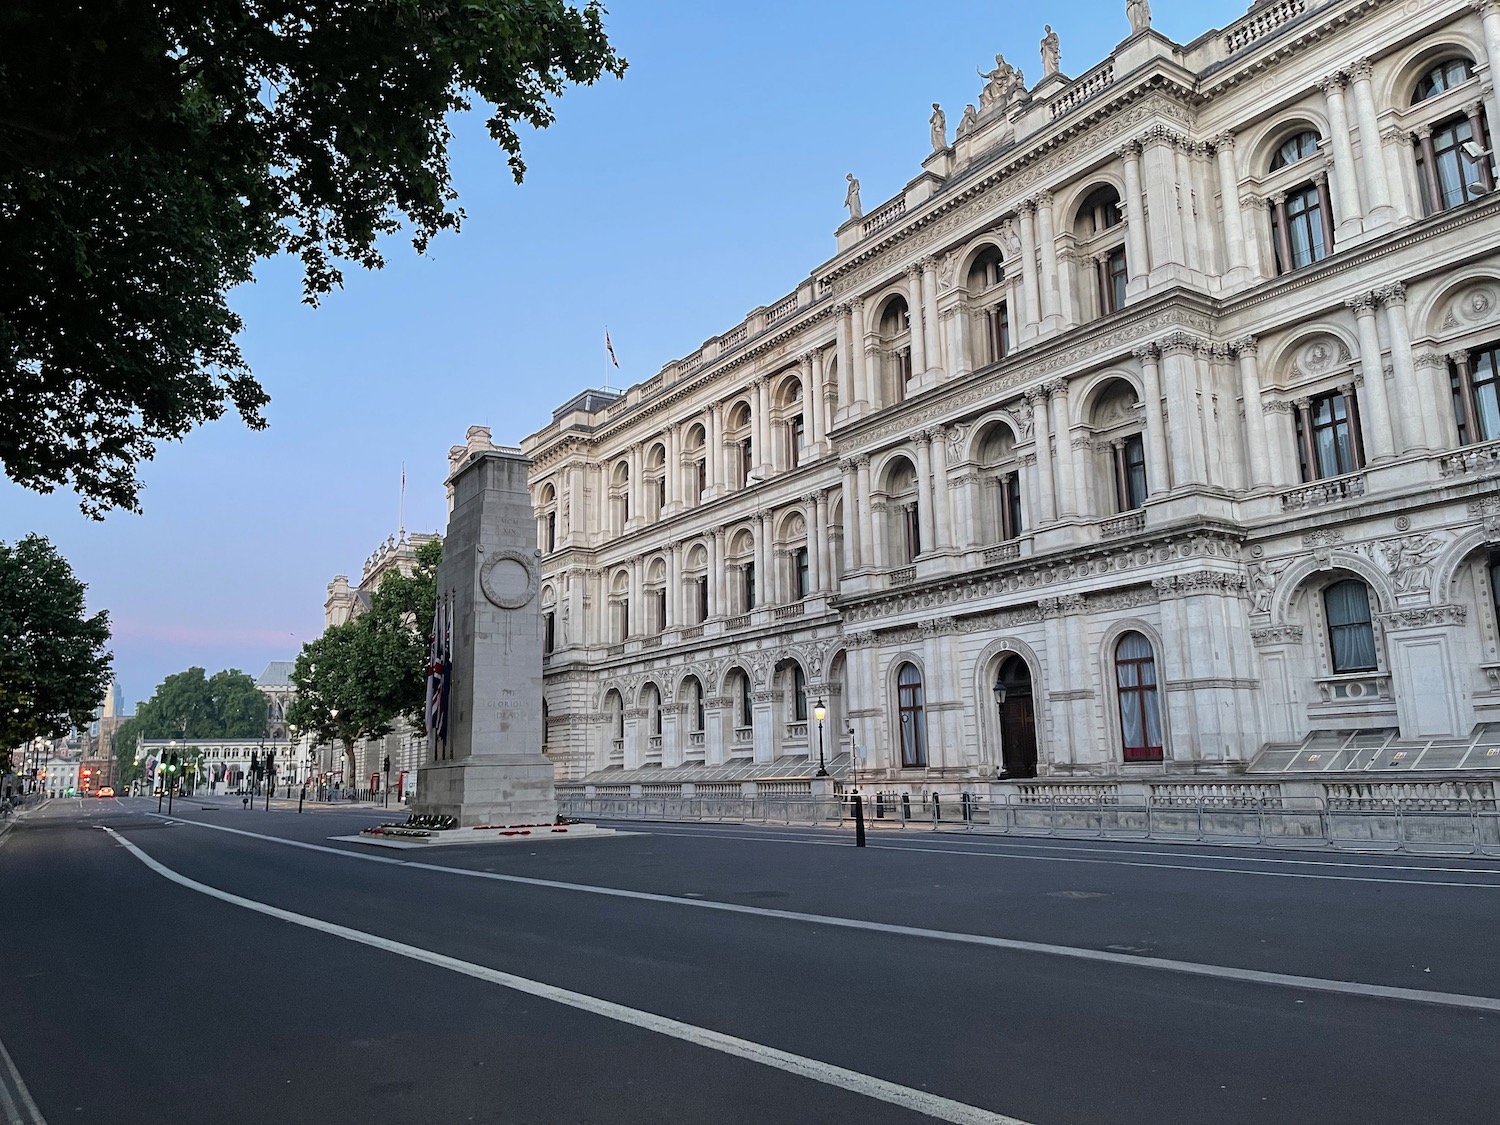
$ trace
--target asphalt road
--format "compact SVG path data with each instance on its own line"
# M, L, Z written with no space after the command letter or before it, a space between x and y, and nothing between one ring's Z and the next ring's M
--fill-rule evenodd
M15 1073L0 1054L0 1107L29 1122L22 1084L47 1122L416 1122L599 1123L1020 1121L1032 1125L1489 1123L1500 1096L1500 862L1101 842L1019 840L879 832L859 851L848 832L664 824L612 838L397 852L330 840L379 818L368 809L244 810L237 799L180 801L171 820L155 816L155 800L55 801L22 821L0 844L0 1037Z

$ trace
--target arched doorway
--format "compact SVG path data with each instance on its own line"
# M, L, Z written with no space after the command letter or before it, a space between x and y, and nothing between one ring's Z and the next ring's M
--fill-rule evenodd
M1002 759L1002 777L1029 778L1037 776L1037 747L1032 682L1029 666L1021 656L1012 654L1003 660L997 672L994 688L1000 720Z

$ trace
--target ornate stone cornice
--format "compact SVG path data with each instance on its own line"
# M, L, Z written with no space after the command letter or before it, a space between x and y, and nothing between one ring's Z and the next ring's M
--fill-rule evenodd
M1460 603L1398 610L1378 615L1379 621L1386 630L1460 626L1466 622L1468 608Z

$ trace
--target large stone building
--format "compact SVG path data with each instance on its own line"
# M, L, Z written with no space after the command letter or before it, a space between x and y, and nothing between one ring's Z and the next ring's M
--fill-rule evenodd
M1133 3L1134 30L1109 57L1073 79L1050 71L1030 89L1001 61L951 143L934 114L934 149L903 193L862 214L855 182L834 255L797 287L625 393L581 393L529 439L547 621L548 750L565 781L802 789L817 768L819 722L834 774L879 787L949 791L995 775L1083 776L1475 772L1498 767L1500 544L1500 213L1491 148L1500 6L1491 1L1280 0L1183 46L1161 36Z

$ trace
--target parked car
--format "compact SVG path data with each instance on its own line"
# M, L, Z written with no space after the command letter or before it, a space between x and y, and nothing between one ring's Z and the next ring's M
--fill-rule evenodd
M100 798L114 798L116 795L114 788L105 785L98 790L97 795Z

